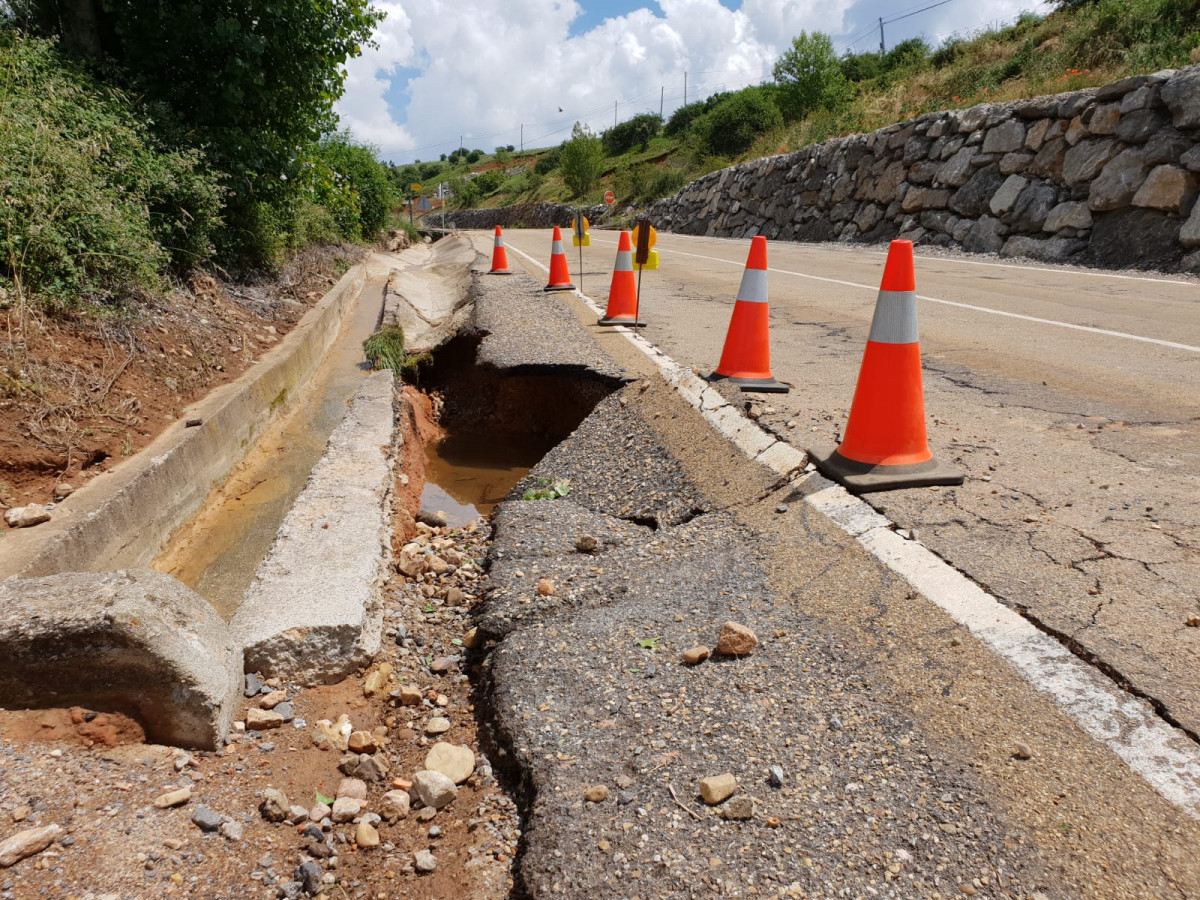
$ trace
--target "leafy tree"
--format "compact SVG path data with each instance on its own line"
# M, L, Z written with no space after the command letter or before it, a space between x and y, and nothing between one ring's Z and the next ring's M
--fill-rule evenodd
M747 151L758 136L782 125L783 119L779 109L769 91L763 88L752 87L733 93L694 123L693 130L697 138L711 154L727 156Z
M603 168L604 151L600 139L596 136L584 125L577 122L574 126L571 138L562 144L559 164L563 174L564 182L574 197L580 197L592 189L599 179Z
M395 204L395 191L385 167L377 161L371 148L352 142L348 133L338 133L321 140L314 162L320 177L324 177L327 188L319 194L323 206L333 207L332 194L338 194L337 206L342 210L331 209L339 223L344 237L355 240L372 236L386 226L389 213ZM329 172L321 172L322 165Z
M920 37L908 39L897 44L884 55L884 67L889 73L901 70L917 68L923 66L928 60L932 51L928 44Z
M558 168L561 156L561 146L551 149L540 156L537 160L534 166L534 173L541 175L546 175Z
M781 87L781 106L789 119L801 119L816 109L825 108L833 109L847 98L846 83L829 35L818 32L809 33L802 31L792 42L791 48L783 53L776 63L773 72L775 80Z
M498 169L493 169L476 176L472 181L482 196L487 196L498 191L503 184L505 179L502 171Z
M473 180L458 175L450 180L449 185L456 209L469 209L473 207L479 202L480 196L479 188L475 185Z
M658 135L662 128L663 122L659 115L645 112L602 132L602 143L605 151L612 155L620 155L640 145L641 149L645 150L652 139Z

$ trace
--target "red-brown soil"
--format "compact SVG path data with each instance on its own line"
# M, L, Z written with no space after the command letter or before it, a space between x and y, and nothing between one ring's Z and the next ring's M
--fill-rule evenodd
M176 290L120 312L95 315L29 312L23 317L10 299L0 314L0 508L53 501L54 486L61 482L78 483L101 473L147 445L192 404L218 386L238 377L295 325L364 251L360 247L342 245L309 249L290 260L274 278L250 282L225 281L210 275L197 275Z

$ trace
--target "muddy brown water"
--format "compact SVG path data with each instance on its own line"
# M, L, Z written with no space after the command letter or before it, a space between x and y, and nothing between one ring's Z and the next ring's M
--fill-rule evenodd
M202 510L176 532L151 567L177 577L207 599L226 620L230 619L274 540L281 523L304 486L333 431L345 415L349 402L370 370L361 343L375 330L381 313L384 282L368 280L352 312L296 407L283 419L270 425L246 458L208 500Z

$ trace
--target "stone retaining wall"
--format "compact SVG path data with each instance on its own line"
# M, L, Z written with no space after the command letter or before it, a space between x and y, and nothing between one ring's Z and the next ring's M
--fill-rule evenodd
M446 226L453 224L460 229L482 229L491 230L498 224L503 227L549 228L557 225L565 229L570 226L578 207L553 203L528 203L491 209L477 209L446 212ZM610 209L604 205L584 207L584 213L591 223L597 223Z
M677 233L813 241L886 241L894 238L985 253L1112 266L1143 266L1200 271L1200 204L1195 203L1200 174L1200 65L1131 78L1095 89L930 114L868 134L840 138L793 153L761 159L710 174L651 207L648 214L658 227Z

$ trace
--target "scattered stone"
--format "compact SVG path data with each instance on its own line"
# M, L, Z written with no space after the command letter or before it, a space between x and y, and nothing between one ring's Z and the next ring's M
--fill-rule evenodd
M432 717L427 722L424 729L426 734L431 735L443 734L451 728L452 723L447 719L443 717Z
M736 777L729 772L721 775L708 777L701 780L699 784L699 789L702 799L709 805L718 805L733 795L739 789Z
M227 840L234 843L241 841L243 836L243 824L234 819L228 818L218 827L219 834Z
M775 510L777 513L782 514L788 512L789 508L788 504L784 503L776 504Z
M213 832L218 830L220 826L228 818L201 804L194 809L192 816L192 822L203 831L208 832Z
M442 675L446 674L452 670L456 664L455 660L449 657L442 656L433 660L430 665L430 670L433 674Z
M593 803L600 803L606 800L609 795L609 790L607 786L603 785L595 785L587 788L584 792L584 796L587 801Z
M259 806L259 810L264 819L270 822L283 822L287 820L289 814L290 802L284 793L274 788L268 788L263 793L263 799Z
M548 579L540 579L537 585L537 593L541 596L552 596L555 594L556 590L554 583Z
M57 823L21 831L0 842L0 867L8 868L25 858L41 852L51 845L62 832L62 828Z
M363 731L355 731L349 736L347 747L350 752L369 755L374 753L379 749L374 735L369 732Z
M746 796L739 796L731 799L722 810L723 817L728 820L737 820L741 821L753 819L755 810L755 802L753 798Z
M444 602L446 607L455 608L466 606L466 596L458 587L452 587L447 590Z
M768 771L768 776L769 784L774 787L783 787L785 775L782 767L775 765L771 765Z
M441 772L424 770L416 773L413 777L413 794L424 806L437 810L441 809L453 801L457 796L457 789L453 781Z
M445 512L441 511L432 511L421 507L416 517L416 520L433 528L442 528L447 526L448 520Z
M335 795L335 799L347 798L360 801L366 803L368 789L366 783L360 779L348 778L344 778L340 782Z
M594 553L598 547L598 541L594 536L588 535L580 535L576 540L574 545L576 550L581 553Z
M287 692L283 690L275 690L261 696L259 703L260 708L264 710L273 710L287 700Z
M355 834L355 841L358 845L360 849L372 849L380 846L381 842L379 833L374 826L365 821L358 823Z
M1190 615L1186 621L1186 625L1189 627L1200 627L1200 615Z
M191 799L192 794L190 785L182 788L165 793L157 797L153 802L155 807L161 809L169 808L181 805L187 802Z
M17 507L7 510L4 515L6 523L13 528L20 528L31 527L51 520L50 512L43 506L36 504L32 504L24 507Z
M289 806L287 821L291 824L298 825L309 820L309 812L304 807L297 804L293 804Z
M304 891L312 896L320 893L322 886L323 872L320 866L312 862L306 862L298 867L295 871L295 877L302 885Z
M423 695L420 689L412 685L402 685L399 690L399 699L402 706L411 706L420 705Z
M440 772L458 786L468 780L475 770L475 754L469 747L453 745L445 742L436 742L425 757L425 770Z
M74 489L72 485L66 482L57 484L54 488L53 495L55 500L60 501L65 499L73 493Z
M462 640L463 648L472 649L476 646L478 638L478 631L477 627L473 627L463 634Z
M337 798L333 805L331 815L332 822L340 824L350 822L361 814L364 805L363 801L351 798Z
M278 728L285 724L284 716L273 710L266 710L255 708L249 708L246 714L245 721L247 729L261 731Z
M427 850L422 850L414 853L414 866L417 872L423 874L427 874L431 873L436 869L437 861L433 853Z
M364 681L363 688L364 697L372 697L384 691L390 679L393 670L391 665L387 663L383 663L376 669L372 670Z
M1031 759L1033 755L1033 751L1028 744L1021 742L1016 742L1013 746L1012 756L1017 759L1022 760L1027 760Z
M715 652L720 655L737 656L749 655L759 643L757 637L753 631L747 627L734 622L728 621L721 628Z
M355 777L364 781L375 783L386 780L388 771L387 762L382 754L377 753L373 755L361 754L358 759L358 763L352 770L351 774Z
M259 694L263 686L261 678L256 673L246 673L245 680L244 696L250 698Z
M438 811L432 807L423 807L417 814L418 821L423 823L431 821L436 817Z
M384 794L380 801L379 808L379 813L383 820L390 824L398 820L407 818L410 811L411 798L407 792L402 790L392 790Z
M682 655L682 662L686 665L696 665L710 657L710 651L707 647L697 646L684 651Z
M331 817L332 813L331 807L324 803L317 803L308 811L308 821L318 823L327 817Z

